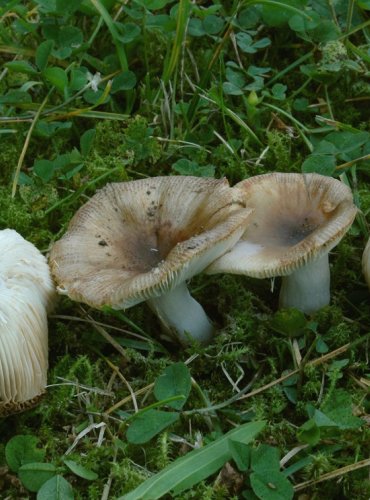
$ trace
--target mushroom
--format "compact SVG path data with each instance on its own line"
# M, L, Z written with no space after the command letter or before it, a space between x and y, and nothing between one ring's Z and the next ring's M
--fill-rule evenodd
M249 178L237 184L235 188L243 193L248 206L254 209L250 223L240 241L227 253L215 261L207 268L206 273L211 274L224 272L260 278L283 276L279 300L279 305L283 308L294 307L306 313L311 313L328 304L330 300L330 275L328 253L339 242L354 220L357 210L354 204L350 188L338 180L317 174L277 173L270 173Z
M71 299L83 302L95 308L106 306L116 309L125 309L146 300L153 311L157 314L165 329L176 336L182 343L186 343L190 337L204 343L209 341L215 329L200 304L192 298L187 288L186 281L198 273L234 245L246 228L251 212L245 208L242 192L230 188L226 179L220 180L187 176L149 178L126 182L109 184L95 194L74 216L65 235L53 246L50 256L50 265L60 293L67 294Z
M365 247L362 258L362 268L365 279L368 286L370 289L370 239L369 239Z
M45 391L47 380L48 356L48 342L47 311L51 309L56 295L46 258L40 253L38 249L15 231L10 229L0 230L0 413L1 417L34 406Z

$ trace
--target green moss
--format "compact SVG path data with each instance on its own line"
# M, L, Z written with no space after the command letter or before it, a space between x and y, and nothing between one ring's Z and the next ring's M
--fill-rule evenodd
M292 140L290 136L285 132L280 132L276 130L272 130L267 133L268 143L269 149L267 157L267 161L271 164L272 168L267 168L267 170L283 172L290 172L294 171L294 166L292 166L292 154L291 150L292 146Z
M0 229L10 228L14 229L25 237L29 235L33 220L33 216L24 204L17 198L12 198L11 195L10 189L6 187L0 187Z
M0 150L0 179L1 183L10 183L16 169L20 153L21 153L20 137L22 134L20 131L16 134L12 134L10 138L3 138L3 135L1 135L1 140L2 144Z
M156 163L161 156L161 147L159 143L153 136L153 130L149 127L145 118L138 115L128 120L125 128L121 122L99 122L96 128L95 149L102 156L110 156L114 150L116 156L127 164L134 166L143 161L147 161L150 163Z

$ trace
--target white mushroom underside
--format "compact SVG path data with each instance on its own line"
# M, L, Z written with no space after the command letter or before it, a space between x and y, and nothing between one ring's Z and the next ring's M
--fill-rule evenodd
M33 400L43 393L47 384L48 350L47 311L53 307L56 297L55 289L46 259L37 248L12 229L5 229L0 231L0 414L8 414L25 407L29 401Z
M329 304L330 300L330 274L328 254L326 254L319 259L303 266L291 274L282 278L282 284L279 297L279 307L286 308L294 307L308 314L312 313Z
M15 284L13 279L5 283L2 279L0 283L0 404L11 402L25 402L39 395L44 391L47 381L47 346L48 342L47 329L47 319L45 307L35 287L23 287Z

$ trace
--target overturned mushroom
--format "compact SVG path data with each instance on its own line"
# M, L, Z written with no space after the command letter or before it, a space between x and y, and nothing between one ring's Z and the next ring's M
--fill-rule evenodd
M48 355L48 342L47 311L52 307L55 297L55 291L45 257L29 242L25 240L15 231L10 229L0 230L0 417L35 405L45 389L47 381Z
M97 308L109 306L115 309L128 308L145 300L156 313L167 331L174 333L183 342L187 342L187 335L201 342L208 342L212 336L214 328L201 306L190 296L185 281L198 273L234 245L246 228L251 211L245 208L242 192L230 188L226 180L180 176L151 178L128 182L109 184L92 197L74 216L65 235L52 248L50 259L52 272L59 286L58 290L73 299Z
M365 247L362 258L362 268L365 279L368 286L370 289L370 239L369 239Z
M210 274L224 272L260 278L283 276L280 294L280 307L295 307L309 314L330 302L330 275L328 253L339 242L354 220L357 210L353 202L351 190L346 185L335 179L317 174L272 173L248 178L234 187L244 193L246 205L254 209L250 223L241 239L231 250L211 264L206 272Z

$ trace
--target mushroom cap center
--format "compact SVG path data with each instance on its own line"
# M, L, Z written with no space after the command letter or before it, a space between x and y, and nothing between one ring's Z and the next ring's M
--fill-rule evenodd
M96 236L97 244L105 258L101 262L102 266L124 269L138 274L147 272L156 267L165 260L168 255L179 243L189 240L199 234L199 221L195 224L191 224L186 228L181 229L175 228L172 221L168 220L158 223L154 221L148 224L144 227L136 220L131 221L117 220L115 224L117 228L116 234L110 235L103 238L99 232ZM195 248L196 242L189 241L189 249ZM204 230L213 228L211 224L202 226Z
M336 218L342 200L337 197L335 190L321 183L315 177L314 182L308 177L311 182L305 182L304 176L297 174L268 174L260 177L260 183L253 179L245 182L242 187L245 193L247 204L256 210L252 215L251 224L247 228L242 238L252 243L256 243L264 247L280 247L284 248L296 246L314 233L322 229L332 220Z
M252 243L257 243L265 247L290 247L296 245L305 239L319 228L326 222L327 218L323 213L318 210L307 210L299 214L288 212L277 214L275 213L266 213L265 217L261 220L255 217L252 221L251 226L244 235L244 239L246 239Z

